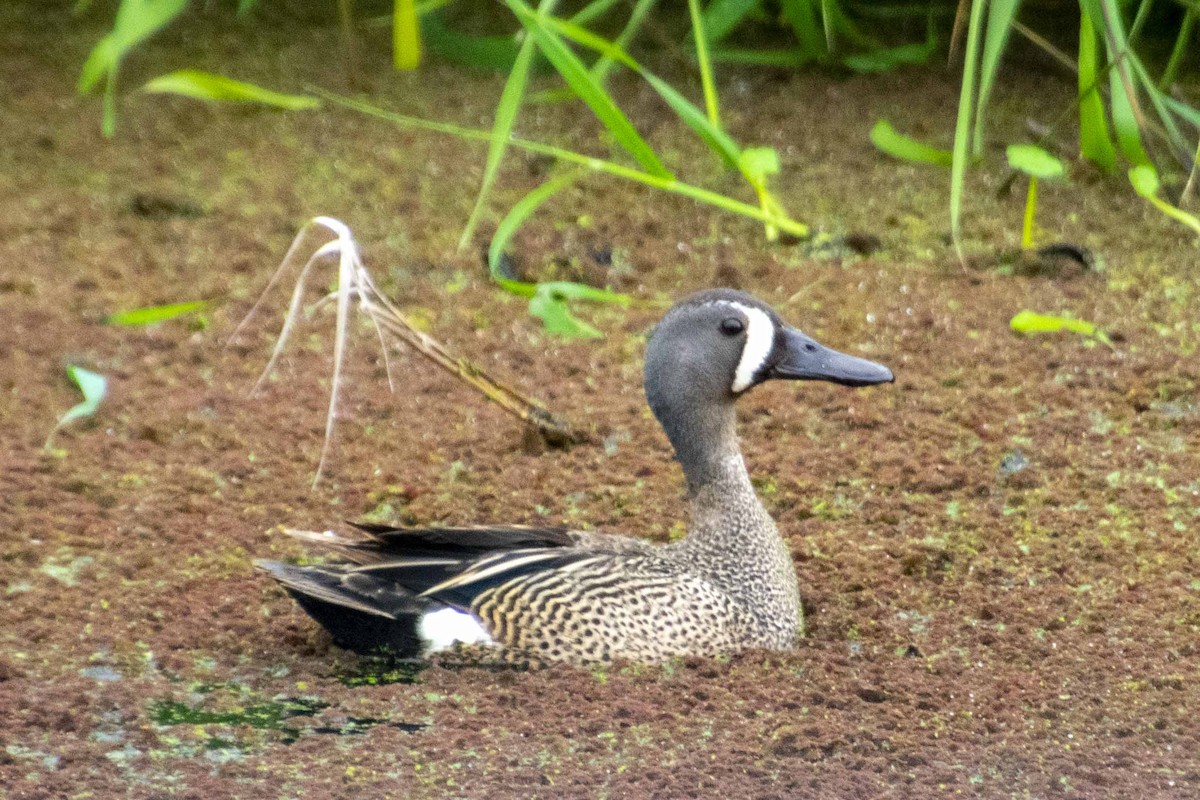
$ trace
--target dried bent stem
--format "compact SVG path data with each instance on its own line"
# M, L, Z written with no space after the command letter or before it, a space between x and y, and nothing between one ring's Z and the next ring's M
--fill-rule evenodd
M380 337L390 389L396 391L384 334L390 334L479 391L486 397L536 430L548 444L559 446L581 442L585 438L562 419L546 410L542 405L494 379L469 360L455 356L443 345L414 327L397 307L377 287L365 268L349 227L335 218L314 217L298 234L263 293L231 336L230 341L235 340L259 309L268 294L294 259L308 233L314 225L326 228L338 237L317 249L301 269L294 288L287 315L270 359L251 392L259 388L278 361L302 308L305 288L312 267L326 256L337 255L339 260L338 289L320 302L336 301L337 311L333 376L323 445L313 484L315 488L322 475L333 434L347 337L349 311L351 299L357 299L359 307L370 318Z

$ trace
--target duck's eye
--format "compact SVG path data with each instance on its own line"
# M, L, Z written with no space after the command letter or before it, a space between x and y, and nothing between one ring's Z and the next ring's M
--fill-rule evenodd
M728 336L735 336L743 332L744 328L744 322L740 319L735 317L731 317L723 320L720 325L720 329L722 333Z

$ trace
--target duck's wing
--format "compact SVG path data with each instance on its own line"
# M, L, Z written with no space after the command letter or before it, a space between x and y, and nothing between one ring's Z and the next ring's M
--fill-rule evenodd
M366 537L352 539L329 532L287 531L296 538L334 551L352 564L297 566L274 561L258 561L256 565L281 584L309 614L330 632L337 644L360 653L387 650L401 658L420 658L451 642L488 643L492 637L470 612L471 601L481 592L535 572L557 569L595 554L580 541L594 542L597 534L561 528L540 528L525 526L458 526L406 528L368 524L355 525Z

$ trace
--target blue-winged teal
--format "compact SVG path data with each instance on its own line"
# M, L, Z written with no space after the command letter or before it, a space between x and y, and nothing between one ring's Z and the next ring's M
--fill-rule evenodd
M336 548L351 563L335 566L293 566L276 562L259 562L339 644L358 652L386 650L400 657L420 658L453 647L505 661L562 661L584 664L623 658L650 662L681 655L718 655L749 648L790 649L804 628L802 607L790 552L755 493L741 455L735 429L734 401L749 389L768 380L823 380L855 387L890 382L894 377L887 367L829 349L784 323L770 307L745 293L713 289L690 296L673 307L655 329L646 349L644 380L649 405L668 436L685 474L693 518L686 539L667 546L605 533L509 526L403 529L361 525L368 538L353 540L320 533L304 537Z

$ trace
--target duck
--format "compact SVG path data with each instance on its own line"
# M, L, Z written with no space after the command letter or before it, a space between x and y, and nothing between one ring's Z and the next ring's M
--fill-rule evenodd
M671 307L648 337L644 362L644 388L650 409L664 431L684 475L691 519L685 538L666 544L607 532L513 525L406 527L357 523L355 536L291 531L304 541L334 550L338 558L330 563L302 565L267 560L256 562L342 647L361 654L386 654L397 660L418 661L453 655L467 660L529 665L562 662L583 666L622 661L653 663L680 657L717 657L750 649L791 650L804 632L804 613L791 551L756 493L742 455L736 429L735 402L758 385L774 381L824 381L854 388L893 382L893 372L884 365L829 348L786 322L766 303L740 290L710 289L687 296Z

